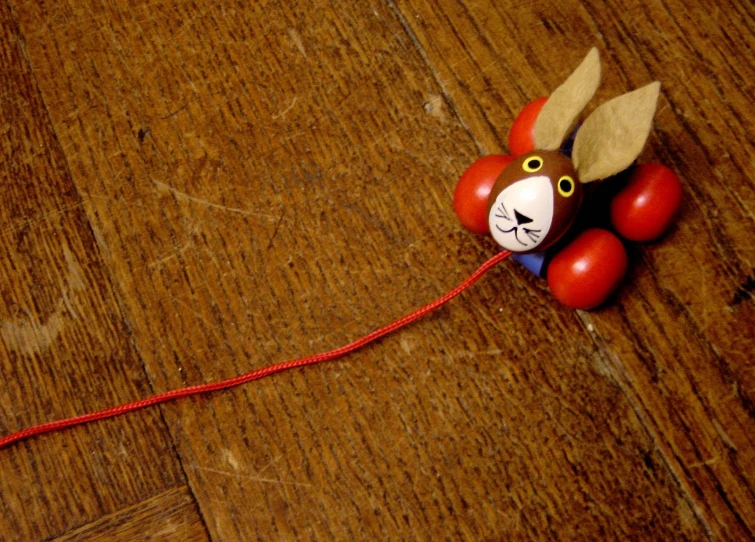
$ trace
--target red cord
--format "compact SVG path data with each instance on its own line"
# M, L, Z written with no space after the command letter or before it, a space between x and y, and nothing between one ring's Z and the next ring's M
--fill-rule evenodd
M233 387L290 369L332 360L341 357L358 349L367 344L415 321L438 308L457 296L472 285L494 266L511 255L510 251L503 251L487 261L461 284L438 299L387 325L345 346L326 352L261 368L224 381L188 387L169 391L144 399L105 409L95 412L57 421L45 423L16 432L0 439L0 449L19 441L33 436L51 432L94 421L113 417L147 407L180 398Z

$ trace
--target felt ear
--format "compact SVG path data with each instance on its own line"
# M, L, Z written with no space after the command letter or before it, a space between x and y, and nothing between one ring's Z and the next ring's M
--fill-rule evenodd
M570 75L568 79L549 96L538 117L534 127L534 141L536 149L551 150L558 150L565 139L569 134L577 118L594 94L600 82L601 72L599 54L597 48L592 48L577 69Z
M609 177L629 167L640 154L649 136L660 90L660 82L655 82L613 99L599 106L585 121L579 130L575 139L572 154L572 159L581 181L585 183Z

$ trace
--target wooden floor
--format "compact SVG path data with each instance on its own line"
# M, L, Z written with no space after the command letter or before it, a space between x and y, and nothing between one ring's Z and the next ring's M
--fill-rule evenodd
M629 279L609 306L590 312L569 310L551 298L546 285L512 261L501 264L468 292L435 314L342 360L286 373L236 388L36 438L0 450L0 540L747 540L755 537L755 218L755 11L750 0L532 0L221 2L205 0L0 0L0 434L193 384L218 381L272 363L340 346L443 294L498 250L491 240L468 233L454 216L451 201L457 177L480 155L505 151L510 122L526 103L555 89L594 44L601 50L605 76L595 104L657 79L664 83L654 131L641 160L662 162L680 174L686 193L679 221L660 242L632 248Z

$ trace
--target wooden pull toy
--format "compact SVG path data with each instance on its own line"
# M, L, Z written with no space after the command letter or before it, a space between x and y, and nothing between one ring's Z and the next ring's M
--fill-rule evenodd
M626 272L627 258L622 242L609 230L584 226L600 211L600 198L591 198L585 184L620 174L636 160L648 138L660 88L657 82L614 99L598 107L575 133L573 129L578 116L596 91L601 74L597 50L593 49L569 78L547 99L535 100L520 113L512 128L509 145L513 156L491 155L475 161L461 177L454 195L454 210L465 226L476 233L489 234L505 249L484 263L460 285L434 301L381 328L340 348L256 369L227 380L166 391L153 396L95 412L33 426L0 438L0 449L29 437L119 415L176 399L230 388L287 370L340 358L423 317L460 294L511 254L536 274L546 277L554 296L570 307L589 309L603 303L619 284ZM672 221L681 200L681 185L674 174L659 164L648 164L632 169L628 183L610 197L610 215L613 228L626 239L645 242L661 235Z
M626 272L627 256L623 244L615 234L603 228L588 227L599 223L600 205L610 207L610 222L616 232L627 240L650 241L660 236L672 222L681 202L682 190L678 178L668 169L658 164L648 164L628 170L640 154L649 136L660 90L660 83L654 82L602 104L574 131L575 122L598 88L601 70L597 49L592 49L580 65L550 97L536 100L525 107L514 122L508 144L513 156L492 155L479 159L462 175L454 195L454 208L462 223L473 232L491 235L499 245L515 254L514 258L539 276L545 276L555 297L572 308L590 309L602 304L618 286ZM604 197L587 197L587 184L623 174L627 183L607 199L599 189L592 192Z

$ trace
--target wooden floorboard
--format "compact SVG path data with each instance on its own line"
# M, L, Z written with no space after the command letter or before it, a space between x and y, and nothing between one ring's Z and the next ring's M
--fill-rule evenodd
M522 103L553 90L591 45L599 45L603 58L604 84L599 96L613 96L656 79L664 84L654 137L645 156L672 165L689 186L679 226L660 243L651 244L632 254L638 261L613 310L579 315L601 354L600 362L626 393L686 491L690 492L713 531L724 539L742 539L753 535L755 467L755 439L752 431L754 375L752 282L753 272L753 142L752 83L755 77L755 60L742 52L752 48L755 20L751 6L738 2L718 3L712 11L709 2L558 2L534 2L523 13L496 2L451 2L441 6L421 0L397 0L405 22L422 47L450 99L484 150L502 152L511 116ZM523 34L538 37L521 46Z
M0 430L4 434L32 425L86 412L145 396L152 391L112 288L95 239L67 165L66 155L55 135L8 5L0 2L0 117L2 124L0 139L0 293ZM158 409L141 414L108 421L100 425L42 437L2 450L0 457L0 539L25 541L55 537L186 481L169 433ZM193 518L200 519L195 506Z
M633 261L627 282L608 306L592 312L571 311L554 301L545 284L511 261L502 264L451 306L345 359L25 442L0 451L0 505L9 539L125 539L146 536L201 540L554 539L750 539L755 529L753 429L753 134L752 91L755 26L748 2L730 2L712 11L705 1L555 2L424 1L219 3L196 0L8 2L2 5L3 145L0 395L2 433L181 386L217 381L259 367L342 345L445 293L497 250L491 240L466 233L452 212L452 190L463 169L483 153L504 152L510 122L523 105L557 86L593 44L601 50L605 78L595 103L659 78L664 83L655 129L642 159L662 161L680 174L687 194L678 223L660 242L629 249Z
M187 486L179 486L141 502L101 518L91 523L78 528L56 539L55 542L105 541L110 540L115 542L152 540L167 542L202 542L208 540L207 534L196 511L196 505L191 492Z

